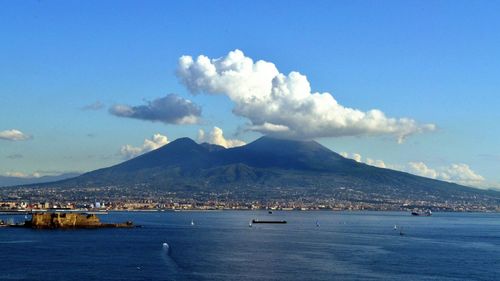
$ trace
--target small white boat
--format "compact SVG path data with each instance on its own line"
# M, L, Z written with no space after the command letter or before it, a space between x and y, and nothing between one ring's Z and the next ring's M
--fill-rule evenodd
M191 220L191 226L194 226L195 225L194 220Z
M432 216L432 211L429 209L425 211L417 210L412 211L411 214L413 216Z

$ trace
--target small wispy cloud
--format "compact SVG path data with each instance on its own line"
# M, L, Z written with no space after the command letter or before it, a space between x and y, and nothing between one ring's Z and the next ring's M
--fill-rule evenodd
M7 177L25 178L38 178L42 176L41 174L37 172L33 173L27 173L16 171L10 171L3 174Z
M498 154L479 154L478 157L484 160L491 161L500 161L500 155Z
M20 159L24 157L22 154L9 154L11 155L7 155L6 158L11 159Z
M95 102L84 106L80 109L85 110L90 110L95 111L103 109L105 106L102 102L98 101L95 101Z
M12 129L8 130L0 131L0 138L1 140L16 141L20 141L27 140L32 138L33 137L24 133L19 130L15 129Z
M197 123L201 114L201 108L194 103L175 94L169 94L167 96L150 101L146 105L132 106L120 104L112 106L109 111L113 115L120 117L124 117L150 121L154 122L157 121L169 124L192 124Z
M46 170L37 170L31 173L18 171L13 171L5 172L3 175L7 177L25 178L26 179L38 178L48 176L59 176L67 174L72 174L76 175L77 174L81 174L81 172L73 171L66 171Z

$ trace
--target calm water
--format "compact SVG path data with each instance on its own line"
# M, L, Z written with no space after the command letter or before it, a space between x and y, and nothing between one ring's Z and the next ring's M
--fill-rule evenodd
M436 213L431 217L411 217L407 213L361 212L274 212L271 216L266 212L228 211L224 212L167 212L145 213L113 213L102 216L102 220L119 222L130 220L145 227L130 229L67 230L52 231L8 228L0 228L0 280L363 280L500 280L500 214ZM286 219L289 223L285 225L248 225L252 218ZM403 227L404 237L392 228L395 224ZM170 250L162 246L164 242L170 244Z

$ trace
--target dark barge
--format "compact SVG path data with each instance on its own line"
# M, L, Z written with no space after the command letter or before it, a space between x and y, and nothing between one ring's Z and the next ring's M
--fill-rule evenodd
M252 222L252 224L264 223L273 224L285 224L288 222L285 220L259 220L253 219Z

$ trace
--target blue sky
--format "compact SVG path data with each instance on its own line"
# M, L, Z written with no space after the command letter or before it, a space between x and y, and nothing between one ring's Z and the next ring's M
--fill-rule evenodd
M180 1L176 3L164 1L3 1L0 7L0 174L52 174L71 171L87 171L124 161L123 146L128 145L139 149L150 149L142 143L156 134L167 136L169 140L185 136L196 139L200 128L209 136L215 126L221 128L226 139L249 142L262 135L262 129L248 130L252 125L257 126L255 113L236 114L232 111L240 105L231 94L212 94L204 87L198 95L192 94L176 73L180 57L204 55L211 59L224 57L237 48L248 58L270 62L284 75L296 70L306 76L313 92L328 92L343 106L366 112L372 109L379 109L389 118L409 118L420 124L434 124L436 129L410 135L400 145L391 133L365 133L342 135L333 128L327 136L296 133L295 137L313 138L335 151L359 159L353 154L359 154L363 162L379 160L387 167L477 186L500 186L499 105L500 73L500 20L497 15L500 4L494 1L315 1ZM189 100L202 111L194 122L153 122L139 118L109 113L115 105L125 105L128 110L171 95ZM13 129L22 132L24 140L13 140ZM309 121L319 117L312 114Z

